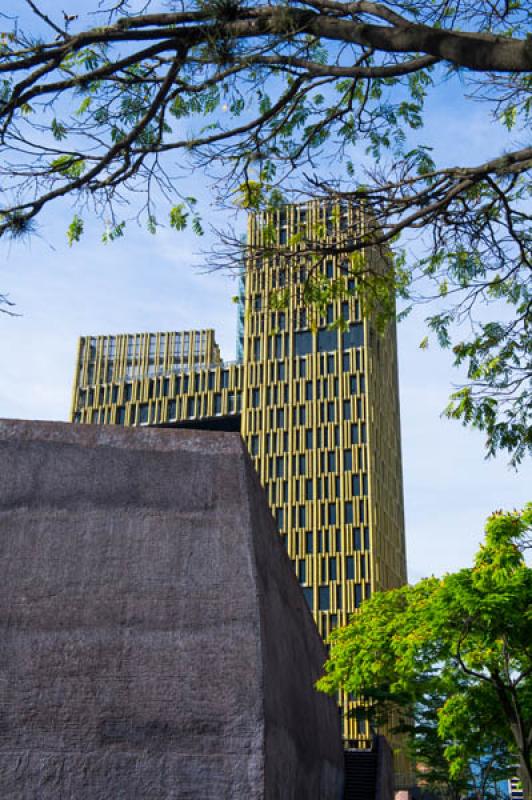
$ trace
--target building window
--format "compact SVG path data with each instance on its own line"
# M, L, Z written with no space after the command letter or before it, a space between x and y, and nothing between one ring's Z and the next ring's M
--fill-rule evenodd
M284 509L280 508L276 510L275 516L278 529L281 530L283 527L283 510Z
M303 356L308 354L312 352L312 333L309 331L305 331L303 332L296 332L294 335L294 341L295 355L299 356Z
M369 528L365 526L364 531L364 547L365 551L370 549L370 545Z
M308 531L307 531L305 535L306 540L305 545L305 549L307 554L312 554L313 552L313 533Z
M317 348L319 352L325 352L335 350L337 347L337 330L319 330L317 336Z
M346 559L346 577L349 581L354 579L354 557L349 555Z
M168 413L169 419L176 419L176 401L174 400L170 400L168 404Z
M306 563L304 559L300 559L298 567L298 574L299 582L301 583L305 583L306 581Z
M217 393L214 396L214 414L217 415L221 414L222 408L221 394Z
M361 604L362 600L362 588L360 584L355 584L355 608L359 608Z
M355 551L359 551L362 549L361 546L361 533L360 528L357 527L353 529L353 547Z
M329 578L332 582L333 581L337 579L337 562L335 557L331 557L329 560Z
M344 470L351 470L352 468L352 451L350 450L344 450Z
M305 489L305 497L308 501L313 499L313 486L312 479L308 479L306 480Z
M319 610L328 610L330 602L330 596L329 587L319 587Z
M336 505L333 503L329 503L328 510L328 521L329 525L335 525L336 523Z
M360 479L359 475L353 475L352 478L352 492L354 496L360 496Z
M363 323L354 323L350 325L349 330L342 334L342 346L344 350L347 349L357 347L362 347L364 343Z
M313 588L311 587L307 587L303 588L303 593L308 606L311 612L313 611Z
M345 505L345 520L346 524L352 524L353 522L353 506L352 502L346 502Z
M149 420L149 405L146 403L140 405L139 410L139 424L146 424Z

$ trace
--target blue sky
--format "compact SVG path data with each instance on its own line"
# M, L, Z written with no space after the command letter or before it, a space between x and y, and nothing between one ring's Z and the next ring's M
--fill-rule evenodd
M8 291L22 316L13 319L0 314L0 417L67 420L68 416L77 337L84 334L214 327L225 358L234 358L235 308L230 299L237 290L231 275L205 274L200 250L216 245L209 233L202 241L189 232L177 233L166 229L153 236L133 225L124 239L107 246L100 243L101 225L91 224L79 245L67 247L65 232L73 213L68 202L63 202L46 211L39 224L39 233L26 243L0 243L0 291ZM468 564L481 538L484 519L493 509L519 507L532 498L532 474L529 461L516 473L508 468L505 454L486 462L482 435L440 417L450 390L461 378L451 366L451 356L433 345L423 352L418 345L424 334L422 321L427 309L420 309L399 327L401 413L409 574L411 581L432 573L438 574ZM430 103L423 138L434 146L436 155L442 155L454 162L479 160L507 144L501 126L490 121L481 106L464 102L456 85L446 85ZM228 215L209 206L208 180L197 171L183 180L183 192L201 195L204 220L222 224Z

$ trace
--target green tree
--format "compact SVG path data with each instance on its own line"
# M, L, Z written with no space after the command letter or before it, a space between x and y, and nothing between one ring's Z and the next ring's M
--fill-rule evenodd
M455 361L467 367L468 381L452 396L447 414L486 431L489 452L507 448L517 463L532 444L528 387L532 371L530 198L531 48L528 36L532 14L529 0L398 0L341 2L337 0L184 0L161 13L159 3L147 0L139 13L129 0L95 4L73 0L62 18L55 18L35 0L24 0L13 15L0 11L0 150L2 185L0 234L18 238L32 231L43 208L66 195L77 204L73 223L65 225L70 244L80 240L85 216L94 211L105 223L104 241L109 242L124 234L126 200L145 198L140 215L151 233L161 224L156 202L177 195L163 216L178 230L189 224L201 235L202 227L194 197L180 197L173 177L177 164L205 168L218 182L220 199L253 209L277 206L291 189L338 202L359 202L366 209L365 226L344 238L342 245L307 228L285 249L315 256L315 274L330 251L344 253L347 272L383 302L391 286L409 301L437 298L439 305L427 320L441 346L453 348ZM421 138L425 100L436 85L451 78L489 107L497 124L510 130L519 144L476 164L435 163L430 148ZM364 248L377 248L395 255L395 270L386 276L371 272L371 259L354 258ZM408 231L425 234L423 257L405 263L398 237ZM365 151L374 165L363 171L358 165Z
M403 715L403 724L409 732L413 748L422 757L432 758L430 747L437 756L434 737L423 736L423 726L435 720L452 781L461 784L473 758L483 761L487 755L504 754L505 743L518 762L526 798L532 797L531 751L532 747L532 569L525 564L524 553L532 531L532 503L521 512L495 513L487 520L485 541L475 558L473 566L442 577L425 579L412 586L377 594L363 605L347 626L332 634L332 647L325 674L318 686L331 694L341 689L372 700L374 714L383 715L394 709ZM441 770L441 759L428 766Z

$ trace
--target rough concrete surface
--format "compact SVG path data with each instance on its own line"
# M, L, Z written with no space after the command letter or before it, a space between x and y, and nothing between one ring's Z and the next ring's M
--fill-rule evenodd
M337 800L342 794L343 759L336 703L312 689L326 654L274 526L261 487L238 434L83 426L55 423L0 421L0 799L5 800L226 800Z

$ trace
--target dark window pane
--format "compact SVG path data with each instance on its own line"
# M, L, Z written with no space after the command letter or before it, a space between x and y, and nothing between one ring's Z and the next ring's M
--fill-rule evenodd
M294 339L295 355L302 356L308 354L312 352L312 334L309 330L304 332L295 332Z
M349 579L354 579L354 560L353 556L348 556L346 559L346 578Z
M350 327L342 336L342 345L344 350L350 348L363 346L364 342L363 323L353 323Z
M337 330L319 330L317 337L317 347L319 352L325 352L337 349Z

